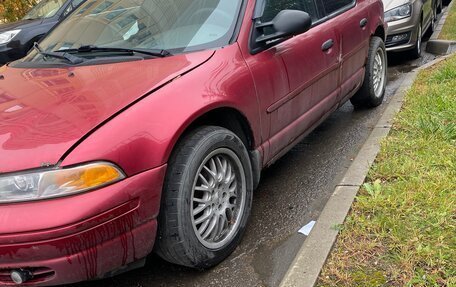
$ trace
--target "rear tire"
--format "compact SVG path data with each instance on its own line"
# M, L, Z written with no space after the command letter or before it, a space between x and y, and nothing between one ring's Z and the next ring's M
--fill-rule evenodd
M197 129L189 133L177 146L169 162L168 169L164 185L159 223L158 238L156 244L156 251L159 256L169 262L194 268L203 269L215 266L232 253L238 245L245 230L252 204L253 183L252 168L247 150L240 138L229 130L220 127L206 126Z
M371 108L379 106L383 101L386 88L387 76L386 78L387 68L386 51L384 41L380 38L375 36L371 38L367 62L365 72L365 77L364 82L360 89L350 100L353 105L358 108L363 107Z

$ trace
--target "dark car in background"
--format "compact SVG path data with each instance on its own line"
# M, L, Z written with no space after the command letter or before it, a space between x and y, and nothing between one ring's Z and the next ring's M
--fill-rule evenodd
M22 20L12 23L0 25L0 65L19 59L25 56L29 50L33 47L34 42L37 42L57 24L68 15L85 0L43 0L28 12Z

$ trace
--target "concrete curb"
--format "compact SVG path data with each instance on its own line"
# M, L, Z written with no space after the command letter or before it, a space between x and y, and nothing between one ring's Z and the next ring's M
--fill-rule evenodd
M338 233L336 226L343 224L360 187L364 182L366 176L380 149L380 142L389 133L394 117L401 107L405 93L412 85L417 75L417 72L411 72L403 81L399 89L393 97L389 105L357 156L349 168L326 205L312 231L306 239L287 273L281 283L280 287L309 287L314 286L318 279L319 275L336 240Z
M455 1L451 1L441 18L435 30L427 44L426 49L427 52L438 55L446 55L450 53L455 49L456 45L456 41L440 40L439 37L443 28L449 13Z
M347 171L343 179L335 189L333 194L327 203L312 231L306 239L282 281L280 287L310 287L314 286L337 238L339 225L344 223L345 219L348 214L357 194L365 179L371 166L374 162L379 151L381 142L390 132L394 118L401 109L405 95L412 86L419 72L445 60L455 53L437 59L411 72L405 77L396 93L393 96L390 103L357 156Z
M435 30L433 34L431 35L430 40L438 40L441 32L448 16L449 12L454 4L455 1L451 1L445 10L438 24L437 25Z
M442 40L429 40L426 49L427 52L436 55L446 55L450 53L455 49L456 45L456 41Z

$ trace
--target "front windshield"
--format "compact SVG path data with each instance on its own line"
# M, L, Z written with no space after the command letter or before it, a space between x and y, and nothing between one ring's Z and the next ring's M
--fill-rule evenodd
M220 47L228 44L233 34L238 16L241 0L107 0L89 0L78 8L40 43L41 49L46 52L56 52L90 46L143 50L166 50L173 54L204 49ZM36 51L30 53L25 60L36 60L39 56ZM78 57L85 57L84 53L79 53Z
M27 13L23 19L26 20L39 19L50 18L54 16L64 4L66 0L43 0L40 2Z

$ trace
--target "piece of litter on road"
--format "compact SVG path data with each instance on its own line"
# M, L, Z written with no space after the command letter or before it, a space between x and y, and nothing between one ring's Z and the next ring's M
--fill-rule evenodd
M313 228L316 222L314 221L312 221L310 222L299 230L298 232L305 235L306 236L308 236Z

